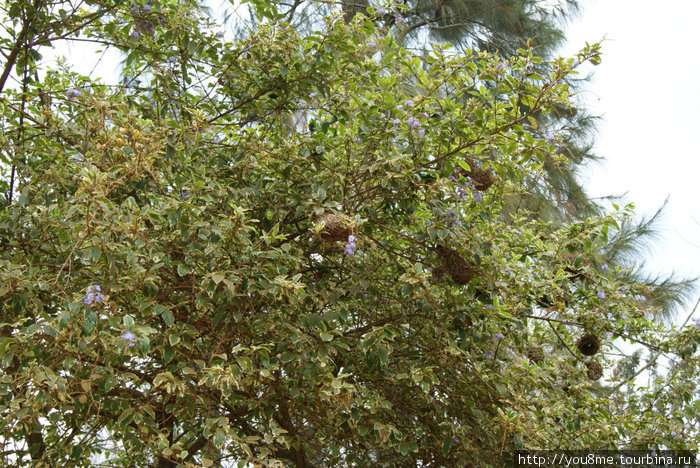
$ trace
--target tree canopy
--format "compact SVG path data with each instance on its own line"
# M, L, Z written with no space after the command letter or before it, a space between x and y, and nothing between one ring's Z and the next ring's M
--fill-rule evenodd
M98 459L108 466L426 466L501 466L517 448L697 448L699 325L670 329L649 319L643 288L603 262L600 253L632 212L624 206L611 213L555 224L533 216L524 206L503 210L506 203L528 194L522 180L540 177L546 161L567 162L550 139L533 137L540 116L572 105L569 78L584 61L598 61L599 45L588 46L575 58L549 61L550 74L540 76L533 66L544 61L526 48L507 58L484 51L457 53L445 43L418 57L378 27L372 8L348 21L330 14L311 31L300 35L269 2L254 2L259 27L236 41L226 41L195 3L172 2L138 5L94 1L82 9L38 3L4 3L5 13L16 25L9 31L3 87L13 68L19 84L5 88L0 105L3 120L2 189L6 194L0 212L0 388L2 463L6 466L83 466ZM64 38L91 41L125 51L125 82L115 85L77 74L67 65L52 70L41 65L40 47ZM612 365L620 339L676 359L670 371L645 390L635 389L635 369L608 375L613 388L597 382Z

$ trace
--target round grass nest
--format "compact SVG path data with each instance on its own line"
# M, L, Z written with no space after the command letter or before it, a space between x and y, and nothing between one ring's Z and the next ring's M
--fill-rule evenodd
M476 162L471 158L467 158L467 163L469 164L470 170L468 171L464 169L460 168L459 174L470 178L475 188L480 191L485 191L493 185L496 181L496 179L490 170L484 169L478 166Z
M591 380L595 381L599 380L602 376L603 372L603 368L601 364L597 362L593 361L586 361L585 364L587 368L587 377Z
M477 275L478 270L470 265L456 250L442 246L438 246L436 249L437 254L442 259L444 269L450 276L455 283L461 285L466 285Z
M536 347L531 347L527 352L527 356L530 361L537 364L541 363L544 359L544 354L542 350L540 348Z
M596 335L592 334L587 334L580 337L576 344L578 349L583 355L590 356L595 355L599 351L600 347L600 341Z
M319 235L322 241L329 243L340 241L347 241L348 237L352 234L352 228L350 220L343 215L334 213L326 213L321 216L317 222L317 224L323 223L324 227L320 230Z

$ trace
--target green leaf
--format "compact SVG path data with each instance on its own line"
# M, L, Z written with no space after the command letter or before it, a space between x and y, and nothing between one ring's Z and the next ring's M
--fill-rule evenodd
M165 363L166 363L170 362L173 358L175 353L173 348L169 346L166 346L163 352L163 359Z
M165 323L168 327L172 326L174 322L174 318L171 310L167 309L169 310L164 310L161 315Z
M450 451L452 446L452 436L446 436L443 438L442 451L443 455L447 455Z
M177 271L180 276L184 276L188 274L190 270L189 269L188 267L183 264L181 264L177 267Z
M176 346L181 340L181 339L179 335L174 333L170 333L172 334L169 334L169 342L171 346Z
M225 441L225 431L221 428L217 428L214 436L213 443L215 447L220 448L222 447Z
M287 352L283 354L280 359L283 363L288 363L296 359L297 358L297 354L289 352Z
M380 362L385 366L388 362L388 352L387 348L383 345L380 344L377 348L378 353L380 360Z

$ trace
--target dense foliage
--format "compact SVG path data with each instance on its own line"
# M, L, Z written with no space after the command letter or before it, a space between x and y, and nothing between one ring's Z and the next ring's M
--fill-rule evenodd
M551 139L534 138L539 115L571 105L567 78L584 60L598 61L598 46L589 46L576 58L551 61L552 75L539 76L531 49L509 58L478 51L459 55L442 44L420 59L402 48L372 20L373 8L347 23L331 15L311 33L299 34L266 2L255 3L260 27L243 39L227 43L194 5L170 2L137 6L105 3L66 13L40 2L4 4L17 27L6 43L20 85L6 88L1 105L3 121L3 205L0 214L0 404L3 466L85 466L91 458L112 466L232 466L239 462L301 466L498 466L517 448L696 447L699 330L692 326L674 331L648 320L643 288L601 262L598 254L629 214L626 210L557 226L503 204L526 194L524 182L542 174L544 160L565 162ZM62 68L41 68L39 46L66 35L124 49L126 82L115 87ZM614 360L617 337L675 357L677 365L646 391L634 391L634 368L604 389L595 382Z

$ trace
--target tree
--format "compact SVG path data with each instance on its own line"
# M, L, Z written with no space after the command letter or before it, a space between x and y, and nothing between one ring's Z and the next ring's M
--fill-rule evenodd
M500 58L483 51L461 56L440 45L424 60L397 46L391 36L377 38L375 24L358 16L350 25L331 16L312 33L300 35L265 2L259 2L260 28L234 44L217 37L195 5L95 6L110 11L69 35L124 48L129 83L114 87L62 69L45 72L42 82L32 78L38 41L18 34L20 88L5 90L2 103L8 195L0 215L0 343L3 464L81 466L101 455L117 466L228 466L238 462L300 466L499 465L514 448L645 446L695 447L691 438L677 439L669 434L698 402L643 393L650 410L635 419L623 406L586 392L613 337L619 336L665 352L678 351L686 363L682 373L668 375L667 385L688 390L696 386L698 329L666 330L637 315L639 287L593 267L609 233L630 214L623 211L557 226L517 211L505 220L504 201L523 192L518 181L538 174L554 147L525 128L530 117L567 104L571 92L565 80L575 66L597 55L596 46L583 51L577 59L553 61L554 74L546 79L530 72L531 50L510 59L512 73L500 73ZM58 20L46 12L46 29L33 32L43 38ZM303 110L307 121L290 123L288 116ZM536 305L543 295L552 298L549 306ZM582 277L573 283L571 268Z

